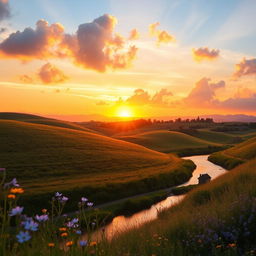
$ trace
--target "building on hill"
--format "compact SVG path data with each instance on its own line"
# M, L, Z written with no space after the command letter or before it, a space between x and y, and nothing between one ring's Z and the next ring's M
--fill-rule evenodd
M204 184L210 182L211 178L211 176L206 173L207 174L200 174L200 176L198 178L198 184Z

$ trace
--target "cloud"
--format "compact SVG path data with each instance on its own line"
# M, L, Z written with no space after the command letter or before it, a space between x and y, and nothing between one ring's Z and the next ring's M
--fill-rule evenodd
M102 100L101 100L97 102L96 103L97 106L101 106L108 105L108 103Z
M4 19L9 17L10 15L10 9L9 5L8 0L0 0L0 21Z
M133 92L135 93L127 99L126 102L135 105L150 105L167 106L169 103L169 97L173 95L171 92L166 89L162 89L158 92L151 96L148 92L142 89L137 89Z
M86 68L93 69L102 72L106 71L107 68L115 69L118 68L125 68L129 66L136 56L137 50L136 46L130 46L126 47L124 38L118 34L113 32L115 27L117 23L117 19L110 15L106 14L96 19L90 23L81 24L78 29L77 33L73 36L67 34L63 42L63 46L66 47L70 55L72 56L76 63Z
M149 25L149 31L150 35L157 38L157 42L158 44L163 43L168 43L173 42L175 41L175 37L168 33L167 31L163 30L158 30L157 27L161 24L158 22L154 23Z
M139 39L140 35L137 29L132 29L130 32L130 34L128 38L130 40L135 40Z
M47 63L41 67L39 71L38 75L42 82L46 84L55 84L65 82L68 78L63 72L53 65L49 63Z
M215 96L215 92L217 89L224 88L225 86L225 82L223 81L222 80L216 83L210 83L211 79L207 78L203 78L197 82L195 86L189 94L184 100L185 104L189 105L198 106L210 105L216 101Z
M233 75L234 78L238 78L243 76L252 75L256 75L256 58L246 60L248 59L244 58L241 62L235 65L236 69L236 70Z
M2 42L0 44L0 55L7 57L14 58L18 58L22 60L43 59L59 55L58 54L55 47L59 44L63 36L64 28L60 23L56 23L49 25L47 21L43 20L39 20L36 24L36 29L28 28L24 29L22 32L18 31L12 34Z
M197 49L192 49L193 56L196 61L209 60L214 60L218 58L219 57L219 53L220 51L216 49L214 49L210 50L210 49L206 47L202 47Z
M34 81L35 80L31 77L27 75L21 75L20 77L19 75L19 80L24 83L29 84L33 83Z
M2 42L0 44L0 56L3 58L17 58L24 61L27 61L35 59L64 58L70 59L83 68L96 70L103 73L107 69L127 68L135 58L138 49L133 45L127 45L126 41L120 34L114 33L114 29L117 23L117 19L110 15L106 14L88 23L80 24L77 31L75 34L64 34L64 28L60 23L55 23L50 25L44 20L39 20L36 24L36 29L28 28L24 29L22 32L18 31L12 34Z
M1 34L7 31L7 28L2 27L1 29L0 27L0 34Z

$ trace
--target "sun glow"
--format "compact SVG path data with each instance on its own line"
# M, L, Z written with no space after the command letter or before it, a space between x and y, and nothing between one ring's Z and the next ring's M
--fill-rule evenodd
M133 117L134 115L134 114L131 108L127 106L121 106L117 108L116 112L116 116L126 118Z

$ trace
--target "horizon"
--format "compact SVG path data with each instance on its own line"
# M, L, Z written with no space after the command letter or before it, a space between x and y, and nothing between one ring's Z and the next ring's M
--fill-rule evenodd
M113 0L86 2L80 0L72 5L67 0L63 1L58 0L53 3L39 0L31 1L0 0L0 60L1 66L0 77L1 112L10 112L33 113L46 116L104 115L106 119L117 118L158 118L172 116L182 117L204 115L256 115L256 52L255 48L256 28L252 26L256 4L254 0L221 2L213 1L206 4L199 0L191 2L185 1L145 1L126 3ZM71 13L77 14L71 17Z

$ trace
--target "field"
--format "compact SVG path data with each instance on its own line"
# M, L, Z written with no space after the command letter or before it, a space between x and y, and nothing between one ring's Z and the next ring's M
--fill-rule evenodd
M189 161L185 161L172 155L168 155L148 149L144 147L126 142L88 132L46 125L35 124L26 122L5 120L0 120L0 134L2 145L0 152L0 164L8 170L8 178L12 178L16 177L28 192L26 200L31 200L31 207L39 205L41 200L48 201L52 193L56 191L66 192L75 197L79 197L84 193L97 203L115 199L173 185L182 183L190 177L195 165ZM34 199L40 199L40 201Z
M214 163L218 164L226 168L227 169L231 169L240 164L246 161L255 157L256 157L256 137L253 137L243 142L238 144L231 148L227 149L223 151L217 152L209 156L209 160Z
M141 145L154 150L166 153L181 153L186 151L190 151L194 153L196 149L200 149L206 151L210 149L219 148L224 145L215 142L211 142L209 138L210 136L206 136L206 133L201 132L202 136L207 137L208 140L203 139L199 138L183 133L174 131L162 130L157 130L155 131L151 131L134 135L124 136L117 136L116 138L120 139ZM222 141L220 139L218 142Z

